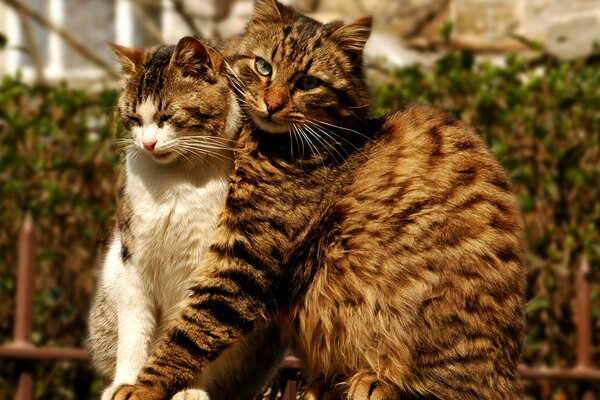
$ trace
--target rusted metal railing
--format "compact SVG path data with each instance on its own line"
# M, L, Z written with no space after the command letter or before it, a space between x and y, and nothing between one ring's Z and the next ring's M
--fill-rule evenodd
M524 379L539 379L552 380L579 381L582 395L582 400L594 400L595 396L593 390L588 386L592 381L600 382L600 370L592 367L592 339L593 335L592 328L591 285L590 286L591 272L590 265L588 259L584 256L581 260L576 273L576 313L575 320L577 340L576 365L572 368L561 369L549 368L534 368L523 365L519 365L519 372Z
M35 235L32 215L28 212L25 217L19 237L16 300L13 341L0 347L0 358L17 360L18 380L14 400L31 400L33 396L33 367L36 361L51 360L88 361L88 354L84 349L74 348L36 347L31 340L32 331L35 265ZM519 372L522 379L576 381L580 384L582 400L595 400L595 394L589 386L591 382L600 382L600 369L593 368L592 359L592 318L590 277L591 273L589 261L584 256L576 272L576 288L577 292L576 305L577 363L573 368L559 369L519 365ZM300 361L292 356L287 356L280 368L283 400L296 399L298 388L297 374L300 369Z
M20 233L18 247L18 262L13 341L0 347L0 358L16 360L17 364L18 380L14 400L31 400L33 395L34 365L35 361L50 360L60 360L83 361L87 360L87 354L85 350L77 348L36 347L31 340L33 313L33 305L35 285L34 279L35 273L35 250L36 242L32 215L27 212Z

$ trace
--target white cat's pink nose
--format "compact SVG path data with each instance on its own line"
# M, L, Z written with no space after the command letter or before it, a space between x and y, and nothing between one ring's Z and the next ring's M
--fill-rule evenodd
M150 139L148 140L144 140L143 143L144 148L149 151L152 152L154 151L157 141L156 139Z

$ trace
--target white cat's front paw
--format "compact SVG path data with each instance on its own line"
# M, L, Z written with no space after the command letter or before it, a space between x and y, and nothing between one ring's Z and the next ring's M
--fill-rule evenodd
M187 389L175 394L172 398L172 400L210 400L208 393L203 390L199 389Z

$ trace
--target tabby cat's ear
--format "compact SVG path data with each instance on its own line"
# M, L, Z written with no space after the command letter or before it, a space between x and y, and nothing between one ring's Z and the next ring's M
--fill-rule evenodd
M106 42L109 47L113 50L121 64L121 68L122 73L125 78L131 77L140 67L142 63L145 52L145 49L134 48L130 48L118 45L110 42Z
M169 68L176 68L180 70L184 76L197 76L216 77L215 74L219 72L223 60L219 53L214 50L209 48L195 38L188 36L179 40L174 51L170 61Z
M253 13L250 19L250 23L265 22L281 22L287 20L291 13L291 10L276 0L254 0L254 6Z
M344 23L340 21L335 21L326 25L330 33L330 37L344 50L350 53L357 55L361 54L370 36L372 27L372 16L367 16L355 20L348 23Z

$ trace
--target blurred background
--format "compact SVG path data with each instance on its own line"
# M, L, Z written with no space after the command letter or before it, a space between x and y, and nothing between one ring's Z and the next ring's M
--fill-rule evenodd
M513 179L526 225L528 278L528 331L520 370L532 399L592 399L600 394L600 373L592 368L600 365L600 195L600 0L292 0L285 2L324 21L370 14L375 16L375 31L366 50L367 73L373 92L374 114L381 114L409 103L434 103L475 126ZM24 334L36 347L83 348L87 313L94 287L94 275L114 220L118 163L113 141L124 133L114 116L118 69L104 41L139 47L174 41L189 33L216 44L242 29L253 9L249 0L0 0L0 346L11 346L15 335ZM97 399L101 384L85 361L54 360L20 361L0 348L0 399L12 399L21 369L34 371L34 399ZM19 235L28 210L33 217L32 229L38 244L30 253L34 262L32 313L32 331L15 325Z

